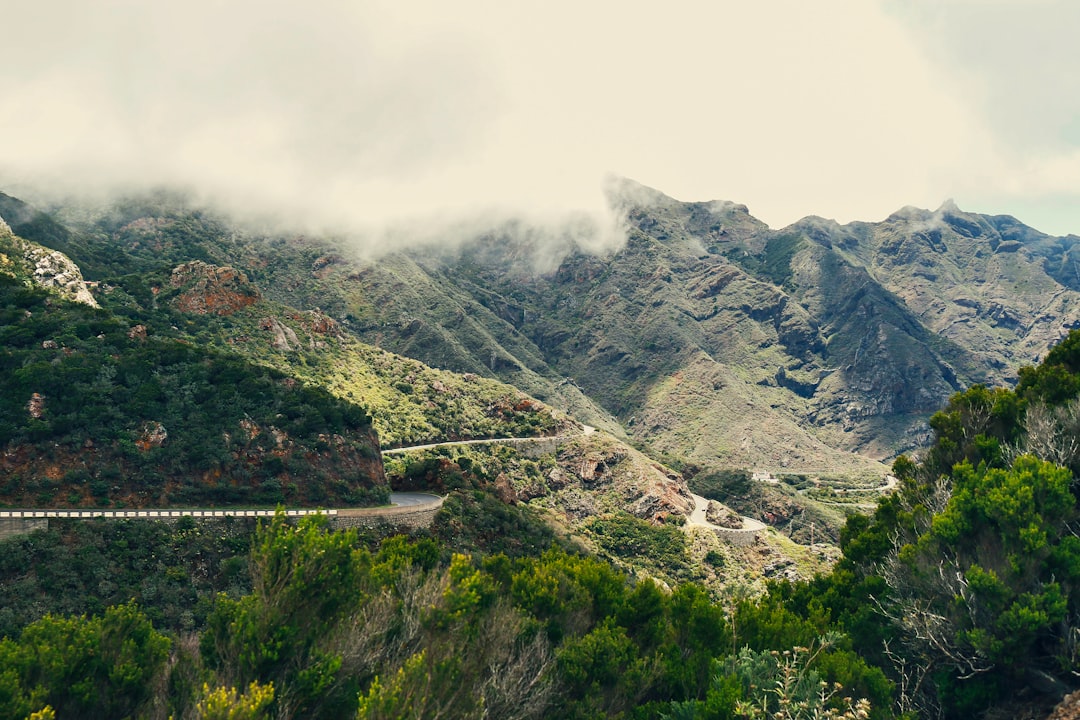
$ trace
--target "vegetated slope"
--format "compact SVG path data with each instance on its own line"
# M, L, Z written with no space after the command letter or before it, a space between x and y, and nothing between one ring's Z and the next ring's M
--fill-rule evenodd
M470 242L453 251L433 247L367 261L351 255L346 244L325 239L261 237L163 195L128 201L95 213L62 212L66 244L92 260L89 277L168 267L196 258L240 269L271 299L306 311L318 309L363 341L452 371L499 378L585 421L619 435L624 425L635 439L699 465L799 471L857 470L874 464L848 454L853 450L880 459L927 442L926 417L952 393L977 381L1002 379L1002 368L1033 360L1076 320L1072 238L1049 238L1009 218L977 216L946 207L934 213L905 209L881 223L837 224L812 217L775 232L732 203L682 203L626 180L612 198L629 221L627 246L602 258L577 251L571 237L553 246L518 228ZM57 222L21 208L27 230L58 237Z
M575 386L546 365L541 354L523 337L463 293L449 294L453 285L431 277L408 258L398 256L375 263L359 261L344 242L333 238L267 236L234 226L211 212L192 209L181 195L159 192L119 201L105 209L63 205L51 215L0 193L0 216L8 217L17 233L71 253L91 280L127 278L136 285L141 275L166 273L191 260L232 267L243 273L265 298L299 311L318 311L322 316L336 320L344 335L356 334L368 344L388 349L423 361L428 366L490 378L498 378L590 424L623 437L623 427ZM150 298L142 297L138 304L151 306Z
M549 435L580 427L569 418L509 385L492 379L437 370L418 362L360 343L321 310L300 311L264 297L262 290L235 268L195 261L180 264L170 271L153 271L105 282L96 291L102 304L152 336L175 337L250 359L327 390L346 401L361 404L371 415L383 447L477 438Z
M63 296L71 289L45 290L78 270L67 258L13 236L4 225L0 230L0 441L1 503L18 506L160 506L172 504L349 504L383 500L387 492L376 435L364 409L272 369L178 339L149 335L143 325L131 325L109 312ZM62 269L61 276L42 274L42 257L52 263L46 270Z
M871 602L876 609L874 627L863 621L845 620L860 650L888 647L882 659L892 660L910 683L907 700L916 710L945 717L1042 717L1061 696L1077 688L1074 638L1080 626L1080 547L1074 530L1080 520L1076 483L1080 453L1076 442L1080 403L1080 332L1074 331L1048 352L1040 366L1020 368L1016 390L976 386L953 396L942 411L933 415L934 443L918 462L900 457L893 467L901 482L897 493L883 500L872 518L858 517L850 521L842 538L844 557L826 585L850 588L852 603ZM921 660L903 667L905 657Z

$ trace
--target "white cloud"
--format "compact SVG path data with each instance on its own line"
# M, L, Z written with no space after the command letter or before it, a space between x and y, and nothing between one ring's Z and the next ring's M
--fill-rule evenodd
M886 4L929 60L940 69L944 86L979 117L989 134L965 181L962 168L955 168L957 191L985 211L1013 212L1042 229L1059 233L1080 232L1080 97L1076 92L1074 79L1080 74L1080 55L1075 50L1075 28L1080 26L1080 4L1065 0L892 0Z
M902 15L865 0L737 2L550 1L370 2L268 0L258 3L39 0L5 9L5 61L0 70L0 181L68 188L126 189L152 183L178 183L247 213L274 211L304 226L344 228L385 241L390 235L372 228L437 227L468 216L499 220L520 215L545 220L559 236L585 212L606 228L602 181L609 172L623 174L683 199L737 200L775 227L811 213L847 220L881 218L906 203L936 207L944 197L1008 197L1018 163L1000 123L981 101L994 92L957 93L962 63L922 37L943 24L936 15ZM1056 187L1072 175L1068 162L1035 170L1042 187Z

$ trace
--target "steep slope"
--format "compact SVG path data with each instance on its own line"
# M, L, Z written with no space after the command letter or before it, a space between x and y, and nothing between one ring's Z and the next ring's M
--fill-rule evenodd
M905 210L880 223L839 224L813 217L774 232L750 216L744 207L726 203L682 203L627 181L615 196L631 227L626 247L604 258L569 251L554 271L538 272L529 246L510 236L480 239L453 256L419 258L429 275L464 290L532 341L553 368L570 378L625 423L635 438L697 462L812 470L851 467L830 451L841 448L883 458L917 446L926 439L926 418L954 392L976 382L1002 382L1004 369L1033 361L1077 322L1077 293L1054 278L1065 274L1076 238L1049 238L1009 218L978 216L947 207L935 213Z
M1076 321L1074 238L1049 238L1010 218L972 215L947 206L933 213L908 208L879 223L838 224L815 217L772 231L735 203L682 203L626 180L614 190L612 201L628 221L627 246L601 257L580 252L569 237L550 244L515 227L449 249L425 248L372 260L354 257L346 243L329 239L267 237L233 227L219 216L185 207L182 198L159 194L91 212L66 209L55 219L18 207L25 231L58 238L92 261L88 276L99 279L125 273L165 272L192 259L236 267L258 286L266 299L333 319L343 334L443 369L500 379L582 420L697 464L818 472L875 467L849 451L880 459L916 447L927 439L926 417L952 393L975 382L1000 381L1006 368L1032 361Z
M68 258L4 232L0 240L0 476L0 503L18 506L127 506L186 505L359 503L384 500L387 490L376 436L365 410L282 373L173 338L148 335L145 325L131 325L109 312L64 296L86 292L80 281L57 285L55 274L42 273L42 259L72 278L78 270Z
M441 371L412 360L360 343L330 317L319 310L301 311L266 298L260 288L235 269L192 260L168 271L121 278L98 289L102 304L154 337L175 337L274 368L300 380L325 389L345 401L361 404L371 415L383 447L477 438L548 435L578 428L569 418L513 387L492 379Z
M700 463L814 469L859 467L859 462L829 447L800 419L810 411L807 400L776 380L778 376L790 386L805 376L816 380L824 344L814 320L773 285L754 278L720 255L709 255L694 238L677 231L656 213L640 219L650 230L631 232L627 246L609 259L570 254L553 274L543 276L492 261L491 247L506 240L495 240L481 249L468 249L447 274L490 304L503 303L518 312L518 331L531 338L556 369L568 376L627 424L631 434L656 448ZM739 208L727 208L728 223L751 222Z
M845 228L809 218L791 227L864 267L872 278L901 299L927 329L962 346L994 383L1012 382L1016 367L1037 362L1046 351L1080 323L1080 287L1073 256L1079 237L1051 238L1007 216L988 216L963 212L950 202L933 212L907 207L877 224L854 224Z
M975 372L959 380L951 364L970 369L960 350L930 334L895 297L872 282L865 272L835 256L817 257L803 238L772 233L742 207L723 203L684 204L636 187L625 210L632 227L626 247L607 258L569 253L554 272L539 275L510 236L480 240L454 257L421 260L430 275L441 275L502 316L543 351L548 362L625 422L634 436L658 449L700 463L812 471L849 470L871 466L847 455L844 450L867 449L869 439L882 433L881 416L900 417L900 433L918 423ZM814 285L801 294L794 283L823 269L836 284ZM858 349L868 336L882 336L881 347ZM884 456L895 450L886 442L871 449ZM909 398L908 387L925 388Z

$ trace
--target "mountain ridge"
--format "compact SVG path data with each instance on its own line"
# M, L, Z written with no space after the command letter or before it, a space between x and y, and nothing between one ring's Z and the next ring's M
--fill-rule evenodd
M877 223L840 223L812 216L775 230L753 217L745 206L723 201L685 203L627 179L613 184L612 205L627 219L627 244L597 256L561 240L558 248L538 247L534 236L494 232L448 248L403 249L375 259L358 257L341 238L258 236L206 211L188 208L174 197L161 195L127 200L68 225L19 205L17 229L63 239L63 245L91 261L89 277L196 260L237 266L275 300L300 309L319 310L364 342L453 371L501 379L596 426L667 453L716 467L762 467L782 471L868 470L879 460L919 447L930 435L925 420L949 395L974 383L1008 383L1015 367L1033 362L1080 320L1074 237L1052 238L1009 217L966 213L948 202L934 211L905 207ZM12 218L13 198L0 198L0 213ZM108 257L105 248L119 243L123 258Z

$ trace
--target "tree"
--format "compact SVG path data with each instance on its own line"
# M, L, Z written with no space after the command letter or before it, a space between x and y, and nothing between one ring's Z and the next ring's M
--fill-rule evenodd
M279 718L302 712L309 715L316 709L341 700L334 691L340 690L341 655L328 649L333 631L361 605L363 581L371 558L355 548L355 532L328 532L323 516L306 516L296 525L288 525L283 512L279 511L268 525L257 528L250 558L253 593L238 600L220 595L200 643L204 658L230 685L245 685L254 681L274 684Z
M154 631L148 619L133 603L109 607L102 616L65 618L48 616L25 627L18 641L0 639L0 700L18 716L49 706L63 718L131 717L150 699L154 680L163 671L171 643L167 637Z
M1080 518L1070 488L1072 477L1068 470L1030 456L1020 456L1009 469L957 464L947 481L952 490L943 508L933 513L923 505L908 505L894 529L894 545L877 567L889 586L888 596L879 600L879 608L899 630L907 651L900 653L923 678L941 672L963 685L991 687L1030 679L1031 673L1065 677L1077 666L1076 632L1080 625L1080 601L1074 591L1080 581L1080 540L1070 528Z
M218 687L212 690L205 683L203 687L203 697L196 705L196 713L199 720L262 720L267 717L274 695L273 684L261 685L254 680L243 694L235 688Z

